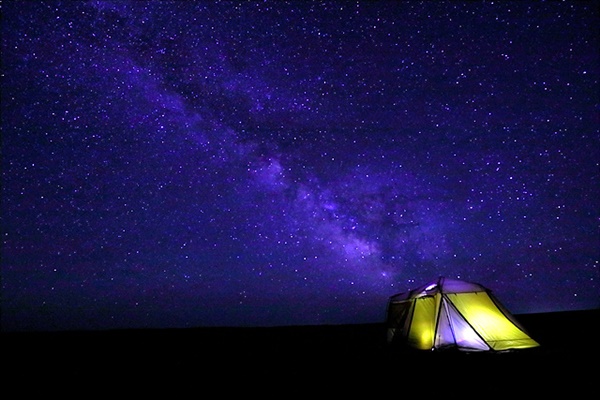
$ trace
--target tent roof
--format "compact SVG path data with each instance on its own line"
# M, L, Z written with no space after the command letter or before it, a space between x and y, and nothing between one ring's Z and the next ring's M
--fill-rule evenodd
M458 293L479 292L484 291L489 292L489 290L480 284L466 281L442 277L430 282L410 291L396 294L390 297L391 302L399 301L426 296L431 296L437 293Z

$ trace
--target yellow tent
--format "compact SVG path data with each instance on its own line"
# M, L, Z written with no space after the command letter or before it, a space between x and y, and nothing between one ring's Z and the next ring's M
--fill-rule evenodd
M490 290L479 284L441 277L437 280L405 293L400 293L390 297L387 312L387 330L389 343L407 345L412 348L423 350L457 349L463 351L503 351L539 347L539 343L532 339L509 312L500 303L492 294Z

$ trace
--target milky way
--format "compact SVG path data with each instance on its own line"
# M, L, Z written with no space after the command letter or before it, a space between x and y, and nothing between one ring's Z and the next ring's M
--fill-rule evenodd
M2 330L32 330L363 323L383 321L388 297L444 275L487 285L514 314L599 307L600 218L598 109L598 4L594 2L232 2L48 2L8 1L2 6Z

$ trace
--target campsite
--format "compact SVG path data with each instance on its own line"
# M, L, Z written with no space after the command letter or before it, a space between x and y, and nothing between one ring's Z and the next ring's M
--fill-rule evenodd
M587 387L597 387L596 376L599 352L596 343L600 309L515 315L517 319L541 346L534 348L502 353L480 353L413 351L393 351L386 344L386 327L384 323L345 325L259 327L214 327L158 330L130 330L2 333L3 389L13 385L26 389L36 388L22 383L32 382L58 385L66 379L80 383L111 385L117 382L145 386L168 382L195 383L211 386L221 385L223 379L260 385L266 379L278 378L280 382L302 382L302 388L320 382L330 385L374 385L379 388L391 379L402 381L422 378L425 373L439 383L458 378L462 381L481 379L488 381L525 380L546 387L561 387L571 385L571 392ZM235 385L227 390L240 389Z
M410 291L399 293L391 297L388 304L388 315L386 323L388 330L388 343L421 350L433 350L486 351L504 351L540 347L538 343L527 334L526 330L490 291L480 284L459 280L440 277Z

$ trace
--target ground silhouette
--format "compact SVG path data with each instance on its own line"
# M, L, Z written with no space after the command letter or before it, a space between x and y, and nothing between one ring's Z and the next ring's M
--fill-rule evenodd
M286 385L287 389L281 395L287 397L299 390L315 387L350 391L354 388L388 391L394 388L406 394L413 390L439 390L441 385L468 385L474 384L505 388L521 381L521 388L550 393L556 388L568 389L571 395L580 390L597 389L598 335L600 309L592 310L516 315L517 319L540 344L539 348L496 354L391 350L386 342L385 323L366 324L243 328L214 327L210 328L48 332L2 332L3 388L17 387L21 389L36 387L50 388L71 387L75 383L92 387L110 387L120 382L123 387L148 389L159 383L177 388L186 383L201 384L202 392L213 386L225 391L258 389L271 394L277 385Z

